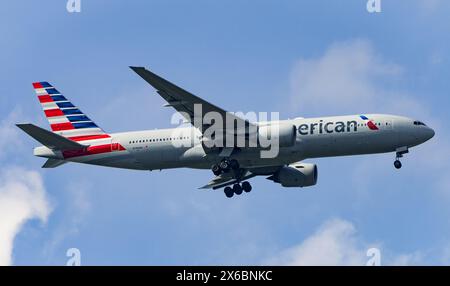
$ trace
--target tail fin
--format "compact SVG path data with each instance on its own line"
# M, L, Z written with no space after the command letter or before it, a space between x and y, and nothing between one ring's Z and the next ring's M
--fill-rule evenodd
M105 138L111 137L106 133L69 101L57 90L52 85L47 82L34 82L33 86L46 116L50 124L52 131L57 134L68 138L74 141L81 141Z

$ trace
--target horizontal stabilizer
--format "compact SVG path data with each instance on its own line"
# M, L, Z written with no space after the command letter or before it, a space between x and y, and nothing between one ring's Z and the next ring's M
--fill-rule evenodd
M47 160L42 167L43 168L54 168L64 164L68 162L64 160L54 159L51 158Z
M51 149L62 150L71 150L82 149L88 146L83 145L52 132L29 123L27 124L16 124L16 126L23 130L26 133L42 144Z

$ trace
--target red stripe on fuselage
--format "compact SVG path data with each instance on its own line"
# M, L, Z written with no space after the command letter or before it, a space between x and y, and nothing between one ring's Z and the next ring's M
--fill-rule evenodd
M48 110L44 110L46 117L47 117L64 116L64 112L63 114L62 110L58 109L50 109Z
M111 137L107 134L101 134L99 135L89 135L81 136L69 137L68 139L75 141L82 141L98 139L109 138Z
M99 154L108 153L118 151L122 151L126 150L123 146L117 143L113 143L120 145L118 146L118 150L112 150L112 144L107 144L92 146L90 146L84 149L78 150L69 150L63 151L63 155L65 159L75 157L92 155Z
M38 98L40 102L40 103L44 103L53 102L53 99L49 96L51 95L42 95L38 96Z
M52 131L58 131L69 130L74 129L74 126L69 122L65 122L67 123L63 123L51 124L51 127Z

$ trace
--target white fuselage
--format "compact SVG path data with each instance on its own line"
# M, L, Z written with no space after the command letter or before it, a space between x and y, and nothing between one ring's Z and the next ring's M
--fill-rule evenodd
M366 154L393 152L402 147L410 148L426 141L434 136L434 130L424 125L416 125L413 120L405 117L379 114L368 114L366 121L358 115L312 118L300 118L283 121L295 125L297 129L295 144L289 147L280 148L277 156L273 158L261 158L259 148L246 148L230 156L238 161L241 167L254 168L285 165L309 158ZM68 161L129 169L150 170L188 167L186 168L210 169L213 164L217 163L222 159L217 153L207 154L202 147L201 134L198 130L192 127L182 128L127 132L110 134L111 138L91 141L84 144L96 145L101 144L111 144L112 152L67 158ZM378 128L373 130L368 125L369 119ZM115 149L115 143L121 144L126 150ZM35 155L42 156L42 150L35 151Z

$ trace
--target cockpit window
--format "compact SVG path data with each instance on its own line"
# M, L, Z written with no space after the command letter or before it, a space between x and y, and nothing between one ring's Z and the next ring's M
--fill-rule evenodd
M423 122L419 121L414 121L414 125L419 125L426 126Z

